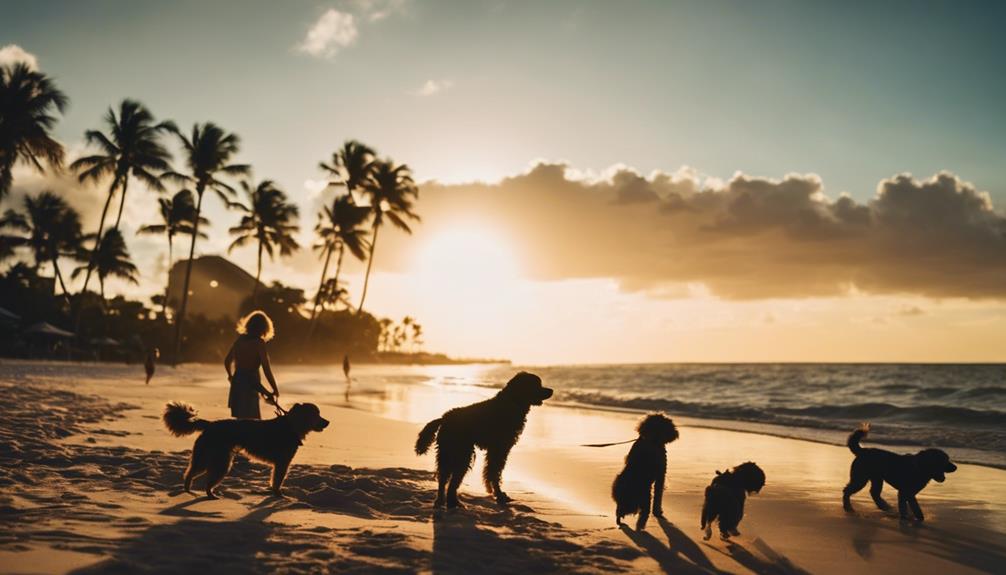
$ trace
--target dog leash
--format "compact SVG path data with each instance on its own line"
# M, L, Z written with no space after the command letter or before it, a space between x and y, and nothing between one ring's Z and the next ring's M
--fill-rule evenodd
M626 441L610 443L588 444L582 444L579 446L585 447L600 448L629 443L636 441L636 439L631 439Z
M280 406L278 402L275 398L265 400L274 407L274 411L277 416L284 416L288 414L287 410Z

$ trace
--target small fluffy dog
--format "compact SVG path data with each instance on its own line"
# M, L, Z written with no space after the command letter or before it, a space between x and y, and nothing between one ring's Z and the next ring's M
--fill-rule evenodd
M542 386L541 378L533 374L521 372L513 377L502 390L490 399L464 407L448 410L443 416L428 423L419 433L415 446L416 455L425 455L435 439L437 443L437 467L438 489L434 506L460 507L456 491L473 463L474 451L476 445L486 451L486 460L483 472L483 480L487 491L495 497L498 504L503 505L512 500L500 487L501 477L509 452L517 441L524 427L531 405L540 405L553 394L553 390Z
M843 505L846 511L852 511L850 496L864 488L868 482L871 484L870 493L877 507L887 511L891 506L880 496L885 481L898 490L899 513L902 519L908 519L907 510L909 505L918 521L924 521L924 516L915 496L932 480L942 483L946 478L945 474L955 472L958 468L944 451L937 449L924 449L915 454L900 455L887 450L860 447L860 442L868 433L870 428L869 424L865 424L851 433L846 443L855 456L850 469L850 480L843 492Z
M639 424L637 430L639 437L633 444L625 459L625 467L616 477L612 486L612 496L616 504L616 524L621 525L623 516L638 513L636 530L644 529L649 516L652 490L652 514L657 517L663 517L662 504L667 461L666 444L674 441L680 436L672 420L661 413L647 415Z
M172 434L179 437L201 431L194 444L189 464L184 475L184 489L189 492L194 479L206 473L206 493L209 498L217 498L212 491L229 472L235 452L240 450L249 456L272 466L271 490L276 496L281 495L281 488L291 462L306 435L312 431L323 431L330 423L321 417L319 408L313 404L295 404L286 414L270 420L230 419L211 421L196 418L196 412L191 406L178 402L168 403L163 416L164 424Z
M706 489L701 518L701 528L705 530L704 541L711 538L713 521L718 519L721 538L726 540L732 535L741 535L737 529L743 516L746 497L748 493L758 493L764 486L766 478L762 469L752 462L746 462L726 472L716 472L716 476Z

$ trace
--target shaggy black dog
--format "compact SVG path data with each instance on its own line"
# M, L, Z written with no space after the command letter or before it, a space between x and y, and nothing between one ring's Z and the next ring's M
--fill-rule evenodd
M509 452L517 441L524 427L531 405L540 405L553 394L553 390L543 387L539 376L520 371L494 397L478 403L448 411L440 418L429 422L419 433L415 447L417 455L425 454L436 438L437 444L437 466L438 488L435 506L459 507L456 491L472 464L476 445L486 451L486 460L483 472L483 480L487 491L495 497L498 504L503 505L512 500L500 488L501 477Z
M701 528L705 530L704 540L709 540L712 534L712 522L718 519L721 538L727 539L732 535L741 535L737 529L744 513L744 507L747 494L759 492L764 486L766 478L762 469L752 462L746 462L726 472L716 472L716 476L706 489L701 518Z
M958 468L944 451L937 449L925 449L915 454L900 455L887 450L860 447L859 442L869 433L869 424L865 424L851 434L846 443L855 456L850 469L850 481L843 491L843 505L846 511L852 511L850 496L864 488L867 483L871 483L870 493L877 507L887 511L891 506L880 496L885 481L898 490L899 513L902 519L908 519L907 506L911 508L918 521L924 521L924 516L916 498L917 494L932 480L942 483L946 478L945 474L954 472Z
M206 493L209 498L215 498L213 490L229 472L235 451L240 450L252 458L273 465L271 488L275 495L281 495L281 488L291 462L306 435L312 431L323 431L330 423L320 416L319 408L313 404L295 404L286 414L270 420L234 419L211 421L196 418L196 413L191 406L178 402L167 404L163 417L166 427L174 436L183 436L202 431L194 444L189 464L184 476L184 488L189 493L193 479L206 473Z
M636 530L644 529L649 516L652 490L652 514L657 517L663 517L662 504L667 461L666 452L666 444L674 441L680 436L672 420L661 413L653 413L644 418L637 427L639 437L633 444L625 460L625 467L616 477L612 486L612 496L616 504L616 523L621 526L623 517L630 514L638 513Z

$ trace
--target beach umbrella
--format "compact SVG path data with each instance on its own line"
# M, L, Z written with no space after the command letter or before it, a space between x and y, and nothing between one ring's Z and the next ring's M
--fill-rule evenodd
M21 318L16 314L0 306L0 321L14 323L18 322Z
M31 325L23 331L27 334L41 335L62 338L72 338L76 336L71 332L61 329L46 322L41 322Z

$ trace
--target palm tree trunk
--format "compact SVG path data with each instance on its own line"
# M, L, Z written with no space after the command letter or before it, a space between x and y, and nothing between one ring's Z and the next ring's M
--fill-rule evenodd
M52 261L54 268L55 275L63 292L64 299L66 300L67 304L71 303L69 294L65 284L61 273L58 264L58 254L53 256Z
M343 258L345 250L345 244L340 241L339 254L336 267L334 278L334 286L337 291L338 289L339 279L341 272L341 267L343 262ZM336 300L336 304L338 303Z
M189 287L194 256L194 252L199 231L199 224L201 213L201 205L204 193L204 185L197 186L198 197L190 247L190 251L186 267L186 272L183 287L182 300L178 316L175 323L175 335L173 365L177 365L179 361L181 349L181 339L182 327L187 307Z
M166 313L168 301L169 290L173 259L173 234L168 232L168 244L169 250L167 266L167 278L165 288L164 300L162 303L162 315L166 323L167 321L167 313Z
M363 306L367 293L372 265L375 251L378 232L380 226L374 224L374 229L369 253L368 264L365 277L365 281L361 297L361 301L356 313L359 314L363 311Z
M105 221L110 203L119 184L120 178L117 174L113 181L108 193L99 223L99 226L89 260L84 283L80 293L86 292L93 271L96 258L102 237Z
M252 296L252 307L257 308L257 295L259 287L261 270L262 270L262 259L263 245L260 239L258 248L257 261L257 271L255 279L255 283Z
M326 246L326 254L318 290L315 297L310 318L310 325L308 338L312 337L315 327L315 323L317 312L321 298L321 295L330 261L332 251L331 246Z
M122 214L123 213L125 200L128 187L128 172L123 179L122 188L123 188L120 202L120 206L114 227L114 229L118 230Z

